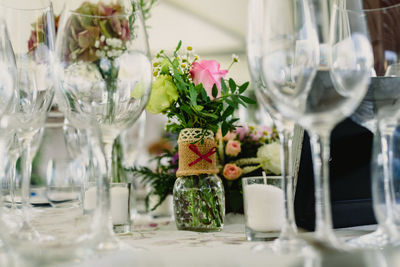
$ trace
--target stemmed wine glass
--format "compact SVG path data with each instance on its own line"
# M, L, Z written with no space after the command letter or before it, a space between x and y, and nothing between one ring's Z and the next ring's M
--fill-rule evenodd
M334 2L331 21L328 14L324 14L321 6L308 7L310 1L304 0L297 1L265 1L262 38L260 47L262 55L260 62L260 71L266 84L265 90L283 117L291 119L297 122L307 130L310 136L314 167L316 210L316 238L333 247L338 247L338 242L333 232L331 216L329 189L329 173L328 169L330 132L336 124L354 111L365 94L369 80L369 73L373 63L372 50L367 38L367 29L364 19L347 16L342 6L357 5L358 1L351 1L339 0ZM318 41L317 28L322 30ZM314 12L318 15L314 24Z
M51 104L54 93L51 73L52 57L54 46L55 31L54 30L54 18L50 1L38 0L33 0L28 3L17 1L12 2L8 1L3 1L0 7L7 25L8 31L13 33L10 37L11 43L14 50L17 69L17 75L16 96L18 100L13 112L12 117L11 127L16 130L22 149L22 171L21 197L23 212L22 225L15 234L19 238L26 240L32 240L39 241L43 238L34 230L29 221L29 212L30 206L29 202L31 170L33 155L31 147L34 136L38 134L45 122L46 116Z
M8 156L6 155L7 147L9 142L10 136L8 129L10 118L10 113L12 112L15 96L14 91L17 80L17 71L15 61L14 52L11 45L8 32L5 21L2 17L0 20L0 155L1 161L0 168L0 172L3 176L6 171L5 163Z
M371 82L366 95L357 109L351 117L356 123L365 127L373 133L374 137L371 164L371 178L373 205L374 211L379 224L377 230L369 234L346 241L350 246L359 247L380 248L386 245L390 240L388 233L386 233L387 226L393 223L393 219L388 216L390 201L388 195L390 188L390 179L384 172L384 166L380 134L378 130L378 113L385 109L390 109L398 105L400 97L400 52L398 48L400 44L400 21L399 17L400 9L400 4L390 4L377 7L366 2L362 13L353 10L349 11L349 16L363 16L367 22L369 27L370 42L373 48L375 62L374 67L371 71ZM382 116L393 116L394 113L382 112ZM390 138L392 134L391 132L388 137Z
M124 130L131 126L141 114L147 102L150 91L152 76L152 71L146 31L140 11L136 10L134 2L128 1L85 1L79 6L75 0L67 3L60 20L56 46L56 55L57 65L56 72L59 82L59 104L69 122L76 128L82 128L91 127L91 122L95 120L95 126L100 129L103 150L107 161L107 177L98 180L98 206L96 212L96 226L94 235L98 238L95 246L100 250L107 250L119 248L120 244L113 233L110 212L110 184L113 179L112 174L112 148L115 138Z
M266 109L269 114L273 119L279 133L281 145L281 158L283 183L285 218L280 234L279 238L275 240L272 249L277 252L284 252L297 251L305 245L302 240L297 238L297 228L294 216L294 199L293 191L294 187L293 183L294 175L293 170L292 147L292 142L294 127L294 121L283 117L278 111L276 106L270 97L266 89L266 85L259 71L260 69L261 50L260 49L263 27L262 21L264 1L249 0L249 17L247 43L247 54L249 67L251 75L255 88L257 97Z

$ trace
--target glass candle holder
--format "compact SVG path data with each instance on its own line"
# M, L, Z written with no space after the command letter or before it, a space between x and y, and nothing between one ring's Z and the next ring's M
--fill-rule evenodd
M134 200L132 187L131 183L111 183L110 194L110 204L113 227L115 233L127 233L131 231L133 210L133 202ZM96 207L97 196L96 183L90 183L85 187L83 197L83 208L85 214L90 213L94 211Z
M243 193L245 220L245 232L247 240L252 241L269 241L278 237L282 226L284 222L284 208L282 184L282 176L268 176L266 177L256 177L242 178Z

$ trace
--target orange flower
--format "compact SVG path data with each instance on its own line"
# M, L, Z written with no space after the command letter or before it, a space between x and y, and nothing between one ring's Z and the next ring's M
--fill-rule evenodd
M241 152L241 145L239 141L231 140L230 139L226 145L225 151L226 155L235 157L236 156Z
M238 179L241 175L242 173L242 169L235 164L227 164L224 166L223 175L227 180L234 180Z

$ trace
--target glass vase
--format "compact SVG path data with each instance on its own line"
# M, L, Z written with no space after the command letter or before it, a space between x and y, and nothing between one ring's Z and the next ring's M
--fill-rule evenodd
M218 170L216 166L216 143L214 134L211 130L196 128L186 128L179 133L178 144L179 167L176 173L177 179L174 184L173 195L174 212L176 225L179 230L188 230L202 232L220 231L223 227L225 211L225 201L224 188L221 179L217 176Z
M175 183L173 191L173 199L175 219L178 230L187 230L201 232L209 232L222 230L224 222L225 210L225 201L223 184L220 178L214 174L203 174L199 175L195 175L178 177Z

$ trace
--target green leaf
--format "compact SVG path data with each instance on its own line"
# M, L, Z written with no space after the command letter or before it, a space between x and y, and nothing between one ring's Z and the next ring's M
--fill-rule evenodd
M228 130L228 124L224 121L221 126L221 127L222 136L225 136L228 132L229 128Z
M189 88L190 99L192 107L193 106L197 106L197 93L194 87L193 86L192 84Z
M238 103L230 100L228 99L225 100L225 101L227 104L235 109L239 108L238 107Z
M239 96L241 100L243 100L245 103L250 104L257 104L257 100L256 102L255 100L245 96Z
M243 84L239 87L239 94L243 94L245 92L249 85L249 82L247 82Z
M206 117L213 118L213 119L217 119L217 121L219 117L216 115L211 113L203 112L201 114Z
M238 95L233 96L232 98L234 101L235 102L245 107L246 107L246 103L240 99Z
M199 86L201 87L200 92L202 99L204 102L208 102L210 100L205 90L201 84L195 87L197 88Z
M228 93L228 89L226 85L225 81L222 77L221 80L221 84L222 94L225 95Z
M187 113L190 114L192 113L192 110L186 105L182 105L180 108Z
M99 22L99 27L100 25L101 32L106 38L110 38L112 37L110 33L108 31L106 26L107 22L107 20L103 20Z
M178 51L181 47L182 43L181 39L178 43L177 47L175 51Z
M218 93L218 89L215 83L212 88L212 95L215 99L217 97Z
M232 78L230 78L229 81L229 86L232 93L236 93L235 92L237 88L237 85L236 84Z
M222 120L226 120L226 118L227 118L231 115L233 114L235 109L233 107L229 106L223 113L222 118Z
M194 105L194 109L199 112L203 110L204 108L204 107L200 105L196 105L195 107Z

